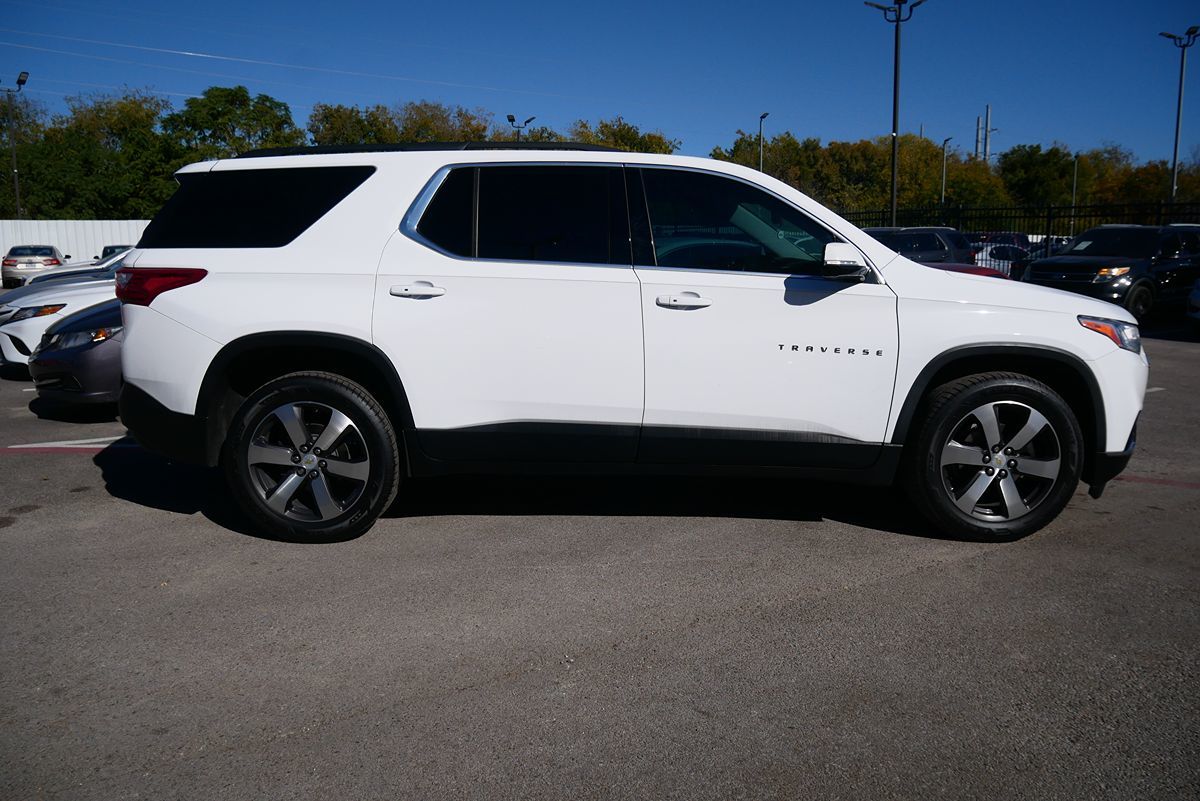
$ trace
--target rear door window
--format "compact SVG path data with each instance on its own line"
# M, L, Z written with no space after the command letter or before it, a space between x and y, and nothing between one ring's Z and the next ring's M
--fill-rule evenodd
M179 187L147 227L139 243L138 248L275 248L289 244L364 182L376 169L371 166L346 166L237 170L179 174Z

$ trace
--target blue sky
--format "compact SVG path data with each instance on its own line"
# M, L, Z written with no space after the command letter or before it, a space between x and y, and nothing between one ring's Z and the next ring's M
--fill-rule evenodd
M177 106L209 85L243 85L287 101L302 126L313 103L375 104L427 99L490 110L501 121L508 112L562 129L575 119L617 116L682 139L684 153L706 155L714 145L731 143L737 129L756 130L758 114L768 110L767 134L785 129L828 142L887 134L891 124L892 27L859 0L806 0L768 3L688 2L593 3L549 2L252 2L156 3L149 0L0 0L0 81L8 87L21 69L32 73L26 90L53 111L64 109L64 96L134 87L162 92ZM976 118L990 102L993 112L993 153L1016 144L1062 142L1078 150L1113 143L1130 148L1139 159L1170 159L1179 63L1178 50L1156 34L1200 24L1200 3L1171 0L1067 2L1063 0L928 0L904 29L900 129L953 140L951 147L972 150ZM1191 93L1185 100L1181 158L1200 157L1200 47L1195 47L1189 67Z

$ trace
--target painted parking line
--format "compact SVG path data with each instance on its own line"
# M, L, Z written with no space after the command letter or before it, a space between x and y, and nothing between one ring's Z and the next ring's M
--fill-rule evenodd
M1163 391L1166 389L1163 387L1150 387L1145 390L1145 393L1148 394Z
M0 448L0 454L9 454L82 453L93 453L110 447L123 448L134 448L141 447L126 434L122 435L87 439L17 444Z

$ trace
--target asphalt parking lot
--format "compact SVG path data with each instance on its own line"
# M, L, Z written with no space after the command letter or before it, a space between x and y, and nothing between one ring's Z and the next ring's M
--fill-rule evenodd
M888 492L774 481L454 479L411 483L392 512L364 537L336 545L296 545L257 538L231 509L219 475L166 463L129 442L112 414L70 415L37 405L26 381L9 369L0 380L0 798L929 798L1194 798L1200 795L1200 406L1200 341L1170 333L1147 342L1153 366L1135 461L1097 502L1081 492L1050 528L1013 545L983 545L937 539Z

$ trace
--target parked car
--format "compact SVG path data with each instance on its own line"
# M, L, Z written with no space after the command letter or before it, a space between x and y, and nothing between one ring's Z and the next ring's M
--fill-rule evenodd
M1009 245L1028 250L1032 243L1030 238L1027 234L1015 232L970 232L965 235L972 244L977 246L986 244L1001 245Z
M1057 255L1031 262L1024 278L1028 282L1084 294L1123 306L1140 319L1145 319L1158 304L1182 304L1196 279L1200 276L1200 226L1162 226L1106 225L1085 231Z
M492 143L461 146L383 146L361 151L280 149L182 168L177 190L151 222L117 278L123 316L121 419L143 445L179 460L222 465L232 493L257 528L284 539L347 538L367 531L411 475L490 472L756 473L886 484L899 479L936 529L961 537L1007 540L1038 530L1063 510L1082 476L1096 495L1132 455L1148 369L1133 316L1098 300L924 267L896 253L788 185L740 165L706 159L558 146ZM696 250L665 248L681 235L712 239L724 252L716 270ZM729 239L747 243L745 261L727 247Z
M68 283L61 286L50 284L40 291L28 294L10 302L7 295L0 298L0 357L3 361L16 364L26 364L33 349L40 341L43 334L50 326L78 310L91 307L115 297L115 282L110 280Z
M988 243L984 245L982 249L976 254L976 264L996 270L1010 276L1013 264L1027 258L1028 252L1024 249L1013 245Z
M102 259L68 263L45 271L28 279L25 284L26 287L66 278L76 278L115 272L122 262L125 251L121 251ZM0 297L0 302L6 302L7 294Z
M1200 278L1193 285L1191 292L1188 299L1187 314L1191 326L1194 332L1200 333Z
M132 249L133 245L106 245L103 248L99 257L100 260L104 260L118 254Z
M28 368L40 398L57 403L78 404L116 403L120 393L121 379L119 352L122 334L120 302L114 298L65 317L48 328L29 358Z
M947 227L904 227L896 228L881 227L862 229L891 249L914 261L926 264L945 262L971 264L975 263L975 254L969 241L955 229Z
M0 281L5 289L19 287L31 278L46 271L60 266L70 259L70 255L64 256L56 247L41 245L20 245L11 247L0 263Z

